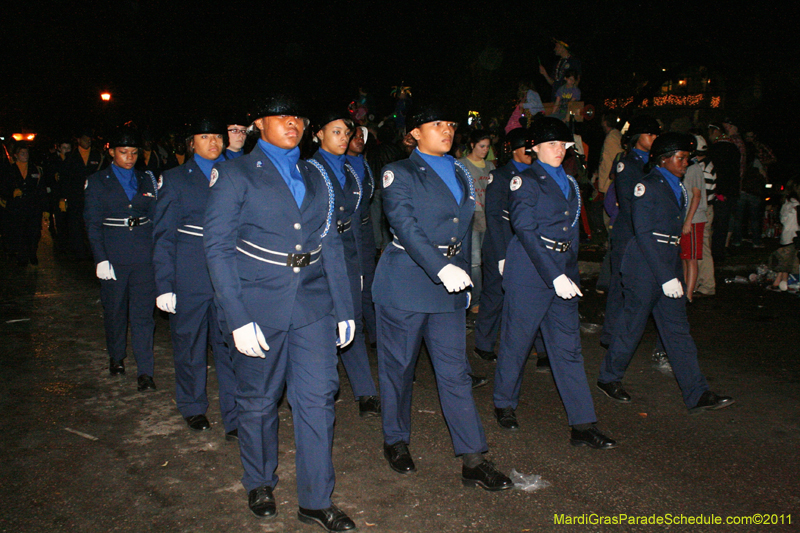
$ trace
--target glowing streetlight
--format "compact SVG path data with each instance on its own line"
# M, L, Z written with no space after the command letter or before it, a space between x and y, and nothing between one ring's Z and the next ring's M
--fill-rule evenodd
M100 94L100 97L102 101L107 102L111 100L111 94L108 92L104 92Z

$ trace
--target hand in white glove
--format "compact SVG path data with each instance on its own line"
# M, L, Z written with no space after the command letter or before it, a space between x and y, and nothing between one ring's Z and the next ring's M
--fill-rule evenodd
M175 293L170 292L161 295L157 297L156 304L159 309L167 313L176 314L176 302L177 298Z
M116 278L113 267L108 260L102 262L97 264L96 269L96 274L99 279L104 280L116 280Z
M337 346L344 348L353 341L355 333L355 324L354 320L346 320L338 323L338 337Z
M452 293L461 291L468 286L472 286L472 282L468 274L462 269L452 264L447 264L439 271L437 275L444 285L448 292Z
M681 283L676 277L662 284L662 289L665 295L670 298L681 298L684 294L683 288Z
M253 357L265 358L265 353L261 350L268 351L269 347L260 328L254 321L236 329L232 332L236 349L243 354Z
M502 276L504 272L504 269L505 259L499 261L498 266L499 272L501 275Z
M582 293L575 283L568 277L564 274L562 274L553 281L554 288L557 295L563 299L570 299L578 295L583 296Z

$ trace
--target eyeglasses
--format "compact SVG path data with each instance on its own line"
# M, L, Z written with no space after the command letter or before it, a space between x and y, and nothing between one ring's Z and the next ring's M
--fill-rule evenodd
M237 134L244 135L248 132L247 131L246 129L240 129L232 128L227 130L229 134Z

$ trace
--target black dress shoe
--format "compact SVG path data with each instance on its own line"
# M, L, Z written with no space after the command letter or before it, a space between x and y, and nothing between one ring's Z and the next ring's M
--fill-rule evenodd
M598 381L597 386L602 392L612 399L623 403L627 403L631 402L631 397L624 389L619 381L616 381L608 383L603 383Z
M510 430L516 430L520 428L513 408L507 407L505 408L495 408L495 415L500 426L505 429Z
M137 379L137 387L138 391L156 390L156 386L154 382L152 377L148 375L140 375Z
M118 362L111 358L109 360L109 371L112 376L125 374L125 367L124 360Z
M231 442L238 441L239 439L238 432L238 428L230 431L225 434L225 440Z
M497 360L497 355L492 351L488 351L482 350L476 347L474 350L475 355L486 361L492 362Z
M537 358L536 368L536 372L541 373L551 373L551 366L550 362L549 357L544 357L542 358Z
M696 414L704 411L721 409L732 405L735 401L730 396L719 396L709 390L708 390L703 393L695 407L689 410L690 414Z
M488 383L488 379L483 376L478 376L473 374L469 374L471 381L471 385L472 389L480 388L484 386Z
M359 413L360 417L377 417L381 416L381 408L380 399L376 396L363 396L359 398Z
M616 447L616 441L605 436L595 427L590 427L589 429L583 430L571 429L571 438L570 443L574 446L588 446L597 449L610 449Z
M412 458L408 450L407 444L401 441L391 445L384 443L384 455L392 469L396 472L403 474L406 474L417 471Z
M489 461L485 460L474 468L470 468L465 465L462 466L462 484L465 486L479 486L489 491L500 491L513 488L513 482L505 475L496 469L494 465Z
M209 430L211 426L208 420L204 414L190 416L185 418L189 428L194 431L202 431Z
M256 516L262 518L266 518L276 516L277 512L275 499L274 499L272 487L266 486L262 486L252 490L248 494L248 505L252 513Z
M337 532L354 530L356 527L353 521L342 511L334 505L326 509L316 510L305 509L300 507L298 511L298 519L307 524L318 524L328 532Z

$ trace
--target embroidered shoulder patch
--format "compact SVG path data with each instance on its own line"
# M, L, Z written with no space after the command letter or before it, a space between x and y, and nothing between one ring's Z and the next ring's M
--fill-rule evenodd
M219 175L218 171L215 167L211 172L210 177L209 187L213 187L213 185L217 182Z
M623 162L619 161L621 162L618 162L617 169L616 168L617 173L619 173L623 171L625 167Z
M488 177L488 179L487 184L491 184L493 181L493 175L491 172Z
M634 191L634 196L639 197L643 196L645 193L645 186L641 183L639 183L635 186Z
M515 191L520 188L522 181L520 177L516 176L515 175L510 182L510 189L511 191Z
M392 184L394 179L394 175L392 171L388 170L383 174L382 181L383 185L384 186L382 187L387 188Z

